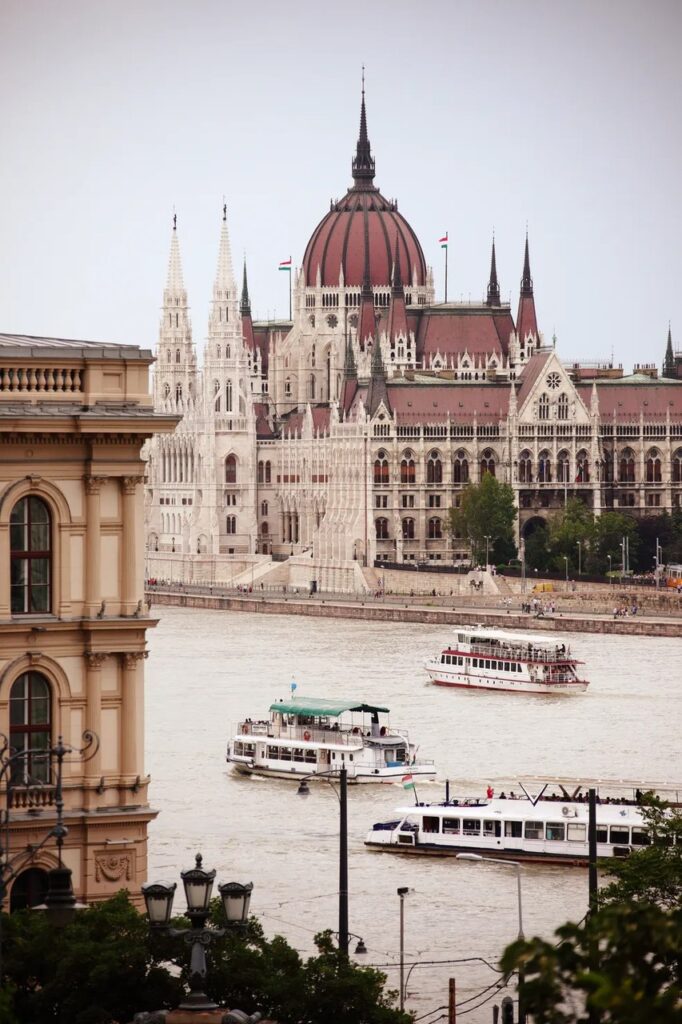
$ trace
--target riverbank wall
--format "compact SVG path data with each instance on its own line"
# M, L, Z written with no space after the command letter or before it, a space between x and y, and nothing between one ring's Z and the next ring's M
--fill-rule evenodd
M630 616L623 619L593 614L586 608L584 613L560 612L539 617L512 609L496 609L472 606L453 608L429 606L428 604L390 600L335 600L331 598L245 594L218 595L160 587L147 590L147 602L154 606L173 606L266 614L285 614L314 617L359 619L372 622L408 622L449 625L478 625L545 632L579 632L641 636L682 637L682 618L661 618Z

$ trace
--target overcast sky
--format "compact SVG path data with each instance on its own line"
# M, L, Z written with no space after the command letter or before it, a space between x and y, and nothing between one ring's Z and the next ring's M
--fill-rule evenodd
M235 271L246 252L254 313L263 318L287 313L286 277L276 266L290 255L299 266L309 237L330 203L351 184L350 163L358 132L361 64L366 63L369 132L377 167L376 182L386 197L397 198L435 270L437 297L444 296L440 235L450 233L449 298L479 299L485 291L494 229L502 295L516 307L527 223L540 328L549 340L555 331L561 358L609 359L624 363L662 361L669 319L676 347L682 348L682 63L679 58L682 18L681 0L411 0L304 0L300 2L188 0L1 0L0 13L0 330L155 345L167 264L172 211L175 205L196 344L202 349L216 261L222 197L226 197Z

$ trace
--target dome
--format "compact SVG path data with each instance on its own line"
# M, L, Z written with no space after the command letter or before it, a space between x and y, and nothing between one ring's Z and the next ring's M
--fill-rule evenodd
M367 132L364 93L363 89L361 112L360 133L352 166L354 183L343 199L333 203L330 210L316 228L306 248L303 263L306 286L316 286L318 267L322 286L331 287L340 285L339 271L343 266L343 282L346 287L361 287L367 270L371 287L390 286L397 242L402 282L410 286L416 273L417 286L426 286L427 271L423 252L417 236L405 218L398 212L397 203L384 198L374 184L375 163L371 153Z

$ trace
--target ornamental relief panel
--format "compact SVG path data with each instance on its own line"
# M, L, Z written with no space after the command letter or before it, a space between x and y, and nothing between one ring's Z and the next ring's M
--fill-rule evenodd
M104 851L95 853L95 879L98 883L104 880L111 882L130 881L134 873L134 851L122 853L112 853Z

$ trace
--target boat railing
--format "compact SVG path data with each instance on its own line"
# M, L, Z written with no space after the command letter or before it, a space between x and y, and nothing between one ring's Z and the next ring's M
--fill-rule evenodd
M267 738L297 740L319 743L332 743L346 746L351 745L356 746L366 740L375 738L384 740L395 737L407 741L407 732L397 730L385 730L383 734L373 734L371 729L363 729L359 726L347 727L322 726L311 724L298 724L284 725L270 721L252 721L247 719L237 724L235 733L244 736L253 736Z
M470 648L471 655L480 655L490 659L502 660L506 659L539 662L554 663L558 661L568 661L572 660L569 647L565 647L563 651L557 646L553 651L528 645L514 645L516 646L479 644L471 643Z

